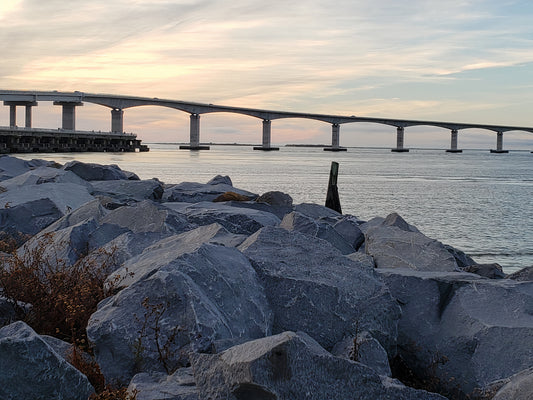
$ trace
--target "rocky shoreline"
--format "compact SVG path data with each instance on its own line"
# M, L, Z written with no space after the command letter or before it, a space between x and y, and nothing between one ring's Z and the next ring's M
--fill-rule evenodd
M63 165L43 160L27 161L4 155L0 159L0 230L6 239L22 238L15 253L19 258L40 248L42 257L74 266L85 255L97 260L102 251L113 253L115 267L105 272L109 296L100 302L88 322L86 331L94 357L106 382L127 388L139 400L172 399L513 399L533 399L533 267L507 277L497 265L479 265L464 253L428 237L396 214L366 221L314 204L294 204L288 194L271 192L260 195L233 187L230 177L218 176L205 184L190 182L167 184L155 179L143 180L115 165L86 164L75 161ZM12 306L21 307L19 301L0 291L0 399L87 399L95 389L86 376L76 369L67 355L71 345L56 338L34 332L30 322L19 320ZM7 271L12 254L3 253L1 268Z

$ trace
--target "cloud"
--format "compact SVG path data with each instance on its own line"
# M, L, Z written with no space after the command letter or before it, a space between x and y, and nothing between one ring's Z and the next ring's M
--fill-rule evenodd
M527 0L494 2L483 0L415 0L404 2L389 0L339 0L334 3L316 0L298 2L245 0L187 0L66 2L61 0L19 0L0 6L0 40L5 43L0 71L0 87L8 89L49 89L115 93L294 111L359 114L436 119L454 117L454 113L471 111L476 118L505 119L509 112L500 112L506 104L516 104L517 123L528 123L533 96L525 89L524 80L512 80L518 70L533 63L533 29L530 23L533 6ZM506 71L498 76L490 71Z

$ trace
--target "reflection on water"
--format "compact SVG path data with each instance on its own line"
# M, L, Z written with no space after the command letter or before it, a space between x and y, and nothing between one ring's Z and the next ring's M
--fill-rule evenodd
M74 153L27 155L20 157L27 158L37 157L56 160L61 163L76 159L81 161L105 164L116 163L123 169L136 172L142 179L156 177L166 183L189 181L206 182L217 174L230 175L235 186L258 193L274 190L279 190L290 194L296 202L311 202L324 204L331 160L340 163L338 185L343 211L365 219L397 212L427 235L457 247L472 255L479 262L498 262L509 272L520 267L533 265L533 204L530 200L533 193L533 154L526 152L512 152L508 154L491 154L487 151L466 150L461 154L452 154L437 150L412 150L408 153L393 153L388 149L351 149L347 152L335 153L325 152L318 148L282 148L276 152L253 151L250 147L234 146L212 146L210 151L192 151L178 150L178 145L161 145L151 144L149 153Z

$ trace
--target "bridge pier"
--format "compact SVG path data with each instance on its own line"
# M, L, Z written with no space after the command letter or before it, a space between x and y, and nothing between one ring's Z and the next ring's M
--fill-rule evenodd
M67 130L75 130L75 108L78 106L83 106L83 102L63 101L54 101L53 105L58 105L62 106L62 129Z
M347 149L342 147L340 147L340 125L336 123L332 123L332 143L331 147L324 147L323 150L326 151L332 151L336 152L341 151L347 151Z
M25 128L32 128L32 107L37 106L37 102L31 101L4 101L4 105L9 106L10 108L10 127L12 128L16 127L16 106L25 106Z
M123 109L115 108L111 110L112 119L111 124L111 132L119 133L123 133L124 129L123 128L123 116L124 112Z
M253 149L256 150L271 151L275 151L279 150L279 147L272 147L271 144L271 120L267 119L262 120L262 146L254 146Z
M503 132L499 131L497 133L497 148L495 149L491 149L490 152L493 153L508 153L509 151L503 149Z
M391 149L392 152L409 152L409 149L404 148L404 127L397 127L397 144L396 148Z
M189 145L180 145L178 149L199 150L209 150L209 146L200 146L200 114L192 113L190 116L190 141Z
M454 129L452 130L451 131L451 144L450 149L447 149L446 152L455 153L462 153L462 149L458 149L458 130Z

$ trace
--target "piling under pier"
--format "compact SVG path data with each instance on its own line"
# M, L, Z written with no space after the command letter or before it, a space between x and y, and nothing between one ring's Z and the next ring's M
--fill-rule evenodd
M80 131L57 129L19 128L17 127L0 127L0 154L19 153L67 152L142 152L149 151L148 146L142 144L135 134L118 133L108 132Z

